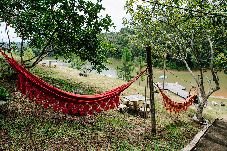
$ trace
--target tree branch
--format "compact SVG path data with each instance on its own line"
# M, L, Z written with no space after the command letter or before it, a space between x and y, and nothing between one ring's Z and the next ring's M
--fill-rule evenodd
M55 33L57 32L57 28L56 27L53 33L52 33L49 39L49 40L42 50L38 57L37 58L32 64L31 66L28 66L28 68L32 68L33 67L38 63L45 57L42 57L48 53L50 52L48 51L46 51L46 49L50 44L53 38Z
M192 71L187 62L184 58L183 60L184 64L185 64L187 69L190 73L196 82L197 85L199 85L199 82L195 75Z
M195 59L197 63L199 63L198 56L197 52L194 47L194 40L193 42L194 36L194 30L191 35L191 38L189 38L192 51L192 52L194 55L195 57L196 55Z
M7 35L9 43L9 48L7 48L11 51L10 52L12 59L13 57L11 49L11 42L9 34L9 30L5 33L7 33ZM6 25L6 31L7 29L7 23Z
M190 73L196 82L198 86L199 84L199 82L195 75L192 71L187 62L185 56L184 59L182 55L182 58L179 60L182 60L186 66L187 69ZM182 48L178 42L177 41L175 37L174 39L176 43L179 47L179 49L183 49ZM181 52L183 51L181 50L180 50ZM181 55L180 53L179 55ZM185 55L185 54L184 53L184 55Z
M219 80L218 75L217 77L217 72L214 71L214 64L213 66L214 55L213 44L209 36L208 35L208 39L207 37L210 47L210 51L211 55L210 60L210 68L212 75L213 80L215 83L215 87L211 88L206 96L207 100L211 94L220 89Z
M28 62L38 57L39 56L35 56L35 57L30 58L32 59L24 60L24 63ZM41 54L43 55L53 52L55 50L49 50L51 51L46 51L45 54Z
M187 56L186 54L188 54L186 52L184 53L185 52L181 50L183 50L181 44L179 44L178 39L177 41L176 36L174 39L176 44L178 45L180 51L178 55L180 55L181 59L179 60L185 60Z
M32 68L44 58L42 57L46 54L45 50L46 52L46 49L48 46L51 40L49 40L49 41L45 47L44 47L39 55L40 56L37 56L36 60L31 64L33 65L26 67L28 68Z
M25 63L30 61L36 58L37 56L33 57L30 59L22 61Z

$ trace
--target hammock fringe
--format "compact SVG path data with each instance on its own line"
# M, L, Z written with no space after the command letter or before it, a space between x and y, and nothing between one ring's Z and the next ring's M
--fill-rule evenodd
M163 98L164 103L164 107L165 107L167 111L172 112L178 113L182 111L186 111L188 108L188 107L192 105L196 97L196 95L191 96L186 99L185 102L181 103L176 102L171 100L163 91L164 90L162 90L158 87L161 94Z

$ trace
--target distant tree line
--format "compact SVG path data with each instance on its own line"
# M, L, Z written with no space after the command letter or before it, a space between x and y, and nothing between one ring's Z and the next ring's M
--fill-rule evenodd
M112 51L108 51L107 56L107 57L116 59L120 59L122 58L125 51L123 50L127 49L128 52L129 50L132 55L131 54L132 60L134 60L139 57L141 57L145 62L146 56L145 51L141 44L137 43L137 44L134 43L133 38L135 37L135 33L133 29L127 28L123 28L118 32L111 32L103 34L104 38L111 43L111 45ZM161 68L163 68L164 58L166 61L166 68L170 69L185 70L187 69L184 63L169 53L169 54L166 55L166 58L160 57L159 54L153 57L153 63L154 67ZM195 59L194 59L192 55L188 54L186 61L187 61L189 66L194 70L198 69L196 64L197 64ZM227 56L227 47L225 48L221 47L219 48L215 48L219 55L220 54L219 58ZM227 67L223 62L219 62L219 64L224 64L221 66L226 72L227 68ZM200 62L203 63L200 65L205 66L207 63L205 59L204 58L204 62ZM220 43L221 46L226 41L222 40L218 42ZM208 54L201 53L200 55L202 55L206 58ZM160 35L156 35L157 37Z

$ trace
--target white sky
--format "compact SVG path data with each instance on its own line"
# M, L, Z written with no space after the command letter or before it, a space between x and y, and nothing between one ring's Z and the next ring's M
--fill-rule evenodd
M113 22L116 27L115 29L111 29L111 31L119 31L123 26L122 22L123 22L122 18L125 17L126 17L126 11L124 10L125 0L103 0L102 3L104 8L106 8L104 12L102 12L102 14L106 14L110 15ZM91 0L94 1L96 0Z
M8 26L6 30L6 25L5 23L0 23L1 24L0 27L0 42L8 42L8 38L7 31L10 33L8 33L10 38L11 43L12 41L19 42L22 40L18 37L17 36L16 32L15 34L15 29L10 27L9 28Z
M102 0L103 8L104 6L105 10L101 12L101 15L105 16L106 14L110 15L113 22L116 27L114 28L116 29L112 28L111 27L110 31L118 31L123 27L122 20L123 17L126 17L126 11L124 10L125 0ZM1 23L0 28L0 42L5 41L3 42L8 42L8 37L5 31L5 23ZM10 39L12 41L19 42L22 40L16 36L18 35L16 34L14 29L9 27L7 30L9 31ZM91 0L89 1L96 2L96 0L95 0Z

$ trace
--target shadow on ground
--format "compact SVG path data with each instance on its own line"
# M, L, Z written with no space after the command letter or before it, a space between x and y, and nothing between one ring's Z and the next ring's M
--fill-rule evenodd
M215 122L213 124L203 136L194 148L193 151L214 151L212 150L219 151L227 151L227 120L221 119L223 120L217 119L219 120L215 120Z

